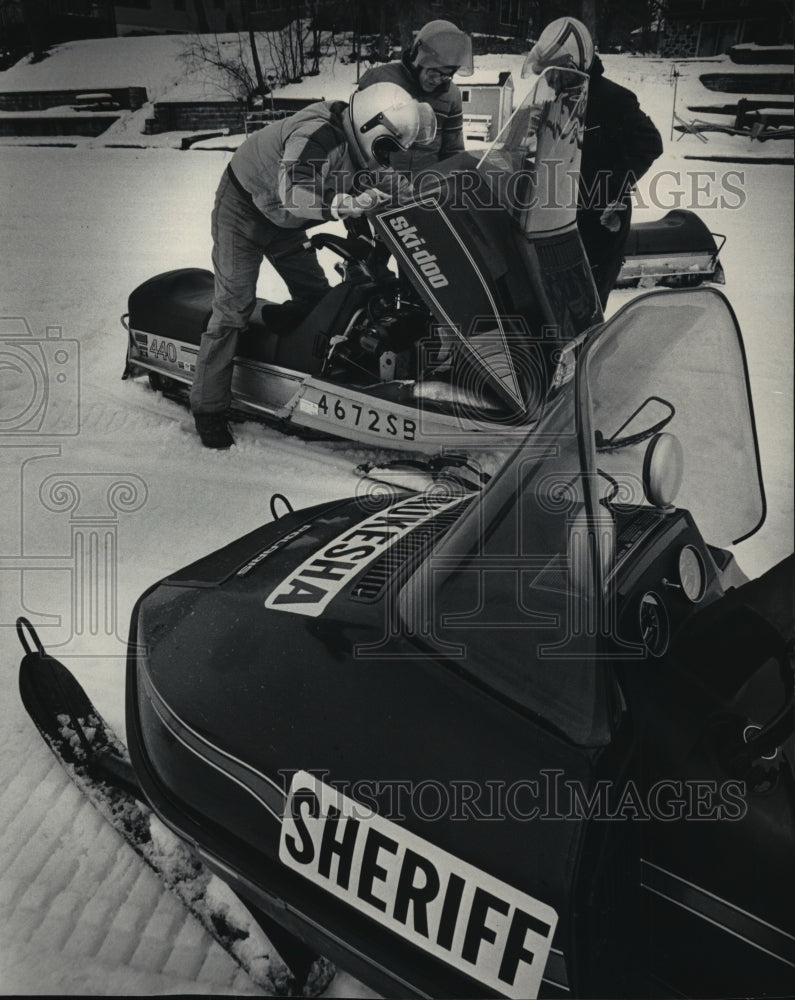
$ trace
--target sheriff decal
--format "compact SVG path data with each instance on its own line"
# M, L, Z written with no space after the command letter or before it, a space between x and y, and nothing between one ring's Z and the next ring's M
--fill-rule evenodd
M282 863L424 951L461 970L503 996L524 999L537 997L557 922L557 913L551 906L495 878L417 836L301 770L293 776L282 822L279 855Z

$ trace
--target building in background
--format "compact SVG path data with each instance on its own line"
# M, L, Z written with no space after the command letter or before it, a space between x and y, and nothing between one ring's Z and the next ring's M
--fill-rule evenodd
M416 31L426 22L437 19L449 19L466 32L507 36L526 35L538 0L303 0L246 0L251 27L257 30L278 30L294 19L303 7L304 15L316 19L324 30L335 27L345 30L358 29L364 33L374 34L384 30L393 35L404 35L408 26Z
M240 30L245 27L245 0L125 0L114 5L117 35L128 35L138 33L152 33L223 32Z
M394 44L409 45L413 32L430 20L449 19L472 35L514 39L520 48L553 8L540 0L349 0L125 0L116 4L108 0L0 0L0 48L18 58L30 51L39 59L48 46L75 39L157 33L226 32L242 30L278 31L300 17L319 30L335 30L382 36L385 59Z
M126 0L122 3L113 3L109 0L0 0L0 49L5 53L16 53L17 58L29 51L39 55L49 46L70 40L109 37L120 35L160 33L219 32L239 30L245 26L245 5L253 0ZM305 4L283 2L282 7L291 7L293 11Z
M662 56L671 58L708 57L726 53L734 44L755 43L762 45L774 45L792 41L792 5L776 0L668 0L665 6L658 50Z
M461 92L465 138L473 138L488 141L494 140L503 126L508 120L513 110L514 83L510 72L476 70L473 76L457 80Z

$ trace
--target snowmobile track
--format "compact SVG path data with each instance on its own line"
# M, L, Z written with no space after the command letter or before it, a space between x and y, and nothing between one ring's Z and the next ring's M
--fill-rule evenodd
M61 835L80 843L93 843L98 836L107 839L110 825L160 879L153 882L128 852L112 850L100 856L110 858L113 871L105 874L112 884L126 886L128 898L135 902L133 921L119 927L112 900L93 899L80 911L78 893L71 887L80 877L81 861L71 860L65 867L58 851L30 859L5 907L25 919L32 939L36 936L35 914L43 914L43 922L61 921L62 928L55 937L63 949L80 947L107 966L153 964L168 975L215 979L215 965L205 936L188 916L196 918L209 936L231 957L251 983L270 994L285 995L290 991L290 973L274 952L267 938L234 897L152 813L128 791L97 777L92 758L110 753L128 762L125 748L105 724L78 683L64 666L48 656L29 652L20 666L20 691L25 707L54 754L84 797L69 805L70 829ZM49 787L40 795L28 795L24 805L38 807L43 826L53 804ZM163 883L184 904L185 912L179 920L161 902ZM49 907L42 905L40 885L51 883L58 887ZM19 798L30 785L28 775L20 788L8 788L3 798ZM41 768L42 777L53 784L53 768ZM57 790L58 798L74 795L67 784ZM17 845L24 841L13 837L13 820L5 834ZM213 982L215 988L233 984ZM40 864L38 880L33 872Z

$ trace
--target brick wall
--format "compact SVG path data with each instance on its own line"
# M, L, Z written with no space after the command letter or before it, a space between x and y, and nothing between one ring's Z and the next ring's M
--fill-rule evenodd
M77 95L87 93L108 93L121 109L138 110L147 100L146 88L136 86L123 88L84 88L73 90L52 90L5 92L0 93L0 111L38 111L56 107L77 104Z
M226 128L243 132L244 104L234 101L214 101L192 102L167 101L154 103L154 121L149 119L147 131L154 133L173 131L194 131L198 130Z
M195 102L183 101L170 101L156 102L154 106L154 119L148 119L146 131L150 134L169 131L194 131L198 130L226 128L236 131L244 131L244 120L247 110L244 103L231 100L224 100ZM274 98L273 103L267 97L263 104L264 112L270 112L272 107L276 113L276 118L291 114L323 98Z
M690 25L674 22L666 27L660 42L660 54L664 57L678 59L696 57L699 34L699 24Z
M0 117L0 136L98 136L118 120L119 115L99 115L95 114L88 117L67 116L61 117Z

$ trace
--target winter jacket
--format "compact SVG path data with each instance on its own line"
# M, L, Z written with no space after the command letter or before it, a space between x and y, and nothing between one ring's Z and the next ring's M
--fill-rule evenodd
M459 88L451 82L434 93L426 93L422 88L406 51L401 60L375 66L367 70L361 78L359 85L360 91L375 83L387 82L396 84L404 89L416 100L427 103L433 108L437 119L437 133L433 143L425 146L414 146L409 151L392 154L390 162L395 169L412 172L432 166L436 163L464 150L462 101Z
M256 208L273 223L284 228L300 228L310 222L321 222L332 218L330 208L334 195L352 190L358 167L350 154L342 123L342 115L347 109L346 102L324 102L312 104L282 121L268 125L252 135L237 149L230 162L230 168L237 185L250 195Z
M589 89L581 163L580 198L581 212L590 209L600 211L618 197L627 198L636 181L646 173L663 148L660 134L649 117L641 110L636 96L629 90L605 78L602 61L596 56L589 73Z

